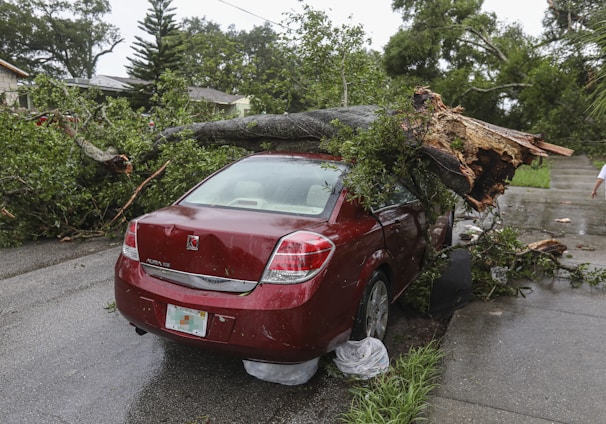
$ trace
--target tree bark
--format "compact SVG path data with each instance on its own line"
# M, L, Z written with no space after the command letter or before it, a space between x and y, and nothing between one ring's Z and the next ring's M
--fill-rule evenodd
M96 162L100 163L113 172L130 174L132 171L132 165L128 157L117 153L111 150L103 151L89 141L78 135L77 131L69 124L69 122L59 111L55 110L54 112L54 118L67 135L74 139L77 145L81 148L84 155L92 159Z
M354 106L348 107L324 109L292 114L274 115L257 115L226 120L197 123L187 126L170 128L162 132L154 142L153 149L147 157L154 154L163 143L177 142L185 137L190 136L197 140L201 145L233 145L253 151L264 151L268 145L272 150L310 152L319 151L319 143L322 138L334 136L337 132L336 126L331 125L332 121L338 120L341 124L354 128L368 128L372 122L376 119L378 107L374 106Z

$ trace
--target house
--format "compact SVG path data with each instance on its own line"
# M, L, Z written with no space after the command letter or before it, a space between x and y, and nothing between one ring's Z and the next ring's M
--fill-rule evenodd
M189 87L190 98L194 101L204 101L212 104L227 115L239 116L243 116L247 115L251 107L249 98L242 95L231 95L211 88ZM69 86L87 89L92 86L98 87L105 96L118 97L132 89L133 85L146 84L147 82L142 80L130 78L101 75L98 75L89 80L81 78L74 78L63 80Z
M231 95L211 88L189 87L190 98L195 101L205 101L215 105L227 115L240 116L246 116L249 112L251 107L249 98L242 95Z
M0 102L8 105L12 105L19 99L18 88L18 79L27 78L29 74L15 66L1 59L0 60L0 99L4 99Z

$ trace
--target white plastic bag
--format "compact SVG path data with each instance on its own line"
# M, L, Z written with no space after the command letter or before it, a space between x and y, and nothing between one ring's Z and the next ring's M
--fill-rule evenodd
M492 279L497 282L505 286L508 282L508 278L507 274L509 270L508 267L501 267L495 266L490 269Z
M244 367L248 374L264 381L286 385L298 385L303 384L310 380L316 372L318 368L319 357L306 362L295 364L282 364L268 363L245 360L243 360Z
M384 345L379 339L369 337L359 341L349 341L337 347L335 350L336 357L334 361L338 368L345 374L357 377L365 380L386 372L389 367L389 357L386 349Z

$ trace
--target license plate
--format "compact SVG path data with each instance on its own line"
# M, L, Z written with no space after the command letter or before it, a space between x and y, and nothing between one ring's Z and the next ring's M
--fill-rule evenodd
M170 304L169 303L167 306L166 320L165 324L166 328L201 337L206 337L208 313L204 311L181 307Z

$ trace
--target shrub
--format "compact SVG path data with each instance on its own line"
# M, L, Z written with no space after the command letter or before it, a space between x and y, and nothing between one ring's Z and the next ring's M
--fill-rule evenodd
M192 140L166 146L154 160L144 160L144 154L151 149L156 132L149 130L149 117L131 109L126 99L106 98L99 102L99 92L91 90L82 93L45 77L39 77L29 91L40 113L33 115L28 111L17 111L6 108L0 110L0 151L4 152L0 160L0 247L16 246L28 240L53 237L77 237L108 232L114 229L108 225L145 179L170 159L172 163L166 168L163 178L155 179L142 189L132 204L117 221L119 225L144 212L168 205L187 189L215 170L246 153L239 148L201 148ZM169 74L165 76L163 96L158 99L156 108L150 111L152 115L157 112L156 131L161 130L167 126L191 123L194 115L201 111L182 98L188 95L181 80ZM86 156L78 145L53 118L53 111L58 111L77 132L76 136L88 141L102 151L112 150L129 157L134 171L129 174L113 172ZM47 118L43 123L39 118L42 114Z

